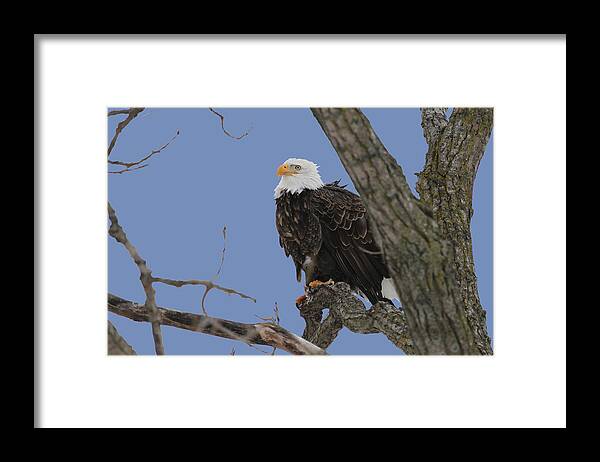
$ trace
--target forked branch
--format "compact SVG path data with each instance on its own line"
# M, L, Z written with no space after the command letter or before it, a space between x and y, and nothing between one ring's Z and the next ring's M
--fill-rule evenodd
M139 113L143 111L146 108L131 108L127 110L110 111L107 116L126 113L128 116L118 124L112 139L108 147L107 156L109 157L114 147L119 136L122 131L133 119L137 117Z
M107 160L109 164L114 165L124 166L125 168L115 171L109 171L110 174L121 174L129 172L138 170L144 168L148 165L146 162L153 156L160 153L165 149L179 136L180 132L181 131L177 130L176 134L165 144L157 149L152 150L149 154L140 159L136 161L131 162Z
M206 296L210 290L215 289L231 295L237 295L242 298L250 300L256 304L256 299L250 296L233 289L221 286L209 280L199 280L195 279L187 280L176 280L154 277L152 281L176 287L182 287L188 285L200 285L205 287L205 291L201 302L201 306L204 313L207 314L204 303Z
M327 348L333 341L343 326L354 332L363 334L382 333L395 345L407 354L416 354L408 329L405 312L384 301L379 302L368 309L352 292L349 285L343 282L339 282L332 285L322 285L308 290L306 300L297 306L305 320L307 327L303 335L306 339L323 348ZM328 316L321 324L320 320L324 308L328 308L329 312Z
M221 125L222 130L224 134L231 138L236 140L240 140L248 135L250 130L248 130L241 135L240 136L236 136L230 133L225 127L224 123L225 119L223 115L216 111L212 108L209 108L210 111L219 117Z
M136 249L127 237L119 222L115 211L112 207L110 203L108 203L109 218L111 222L109 230L109 234L125 247L136 265L138 266L140 273L140 280L144 289L146 296L145 308L148 315L148 319L151 323L155 343L155 347L157 354L164 354L164 349L160 327L161 323L160 312L157 308L153 283L161 283L177 287L181 287L187 285L200 285L205 287L205 290L201 304L203 312L207 315L204 303L206 296L210 290L215 289L223 292L229 294L237 295L242 298L252 300L255 304L257 299L233 289L219 285L210 280L175 280L157 277L153 276L145 260L143 260Z
M164 355L164 348L160 326L160 314L157 308L155 298L155 291L152 284L153 280L150 268L147 266L146 262L139 254L137 250L128 239L123 229L120 225L115 211L108 202L108 212L111 223L109 230L109 235L111 236L125 247L129 254L140 271L140 280L146 295L145 309L148 314L148 317L151 324L156 354L160 355Z

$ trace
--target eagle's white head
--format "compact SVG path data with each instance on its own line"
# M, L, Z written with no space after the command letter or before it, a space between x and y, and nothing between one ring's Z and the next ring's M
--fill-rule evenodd
M276 174L282 178L275 189L275 197L276 199L286 192L293 193L299 193L306 189L313 190L322 187L324 184L318 171L318 165L308 160L295 158L290 158L278 167Z

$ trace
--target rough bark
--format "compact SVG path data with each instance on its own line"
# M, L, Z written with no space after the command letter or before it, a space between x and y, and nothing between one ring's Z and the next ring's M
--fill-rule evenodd
M108 320L108 355L136 355L136 352L118 332L114 325Z
M445 113L446 113L447 108L424 108L421 110L422 118L422 124L424 136L428 144L432 144L446 127L448 123Z
M444 108L423 108L422 113L422 123L424 134L429 146L424 169L420 174L416 187L422 201L431 208L443 237L451 243L454 249L454 260L457 282L464 305L465 312L477 346L482 354L492 354L491 342L486 330L486 313L481 304L479 297L472 250L471 219L473 214L472 201L473 188L478 167L491 134L493 123L493 108L458 108L454 110L449 120L445 119Z
M332 285L323 285L307 290L306 299L297 306L306 322L306 327L303 337L322 348L327 348L333 341L343 326L354 332L363 334L382 333L393 343L407 354L415 354L416 352L409 333L405 313L387 302L379 302L367 310L364 304L352 293L349 285L343 282ZM328 316L323 323L319 323L324 308L328 308L329 312Z
M174 327L239 341L252 345L265 345L281 349L295 355L322 355L326 354L325 350L273 323L265 323L247 324L201 315L173 310L167 308L157 307L161 325ZM150 322L154 319L145 305L126 300L112 294L108 294L108 310L113 313L140 322Z
M329 139L369 210L370 223L400 296L415 349L418 354L438 355L443 354L481 354L476 346L465 313L465 306L458 283L453 246L443 235L430 209L418 200L412 193L401 168L390 154L372 129L368 120L357 108L314 108L313 113Z

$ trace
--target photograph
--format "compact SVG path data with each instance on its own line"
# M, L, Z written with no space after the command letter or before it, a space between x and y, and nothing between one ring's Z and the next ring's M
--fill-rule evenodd
M493 108L176 108L134 107L108 109L108 354L225 355L492 355Z

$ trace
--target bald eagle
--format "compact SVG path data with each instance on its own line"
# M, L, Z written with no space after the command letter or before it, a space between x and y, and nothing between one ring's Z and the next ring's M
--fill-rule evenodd
M327 184L323 183L316 164L304 159L290 158L277 168L277 174L281 179L275 190L276 212L276 225L279 235L279 241L287 257L291 256L295 264L297 281L301 282L301 272L305 271L305 285L314 287L320 283L332 281L348 283L352 289L361 293L372 303L385 299L399 299L381 253L370 232L367 211L359 196L349 191L337 181Z

